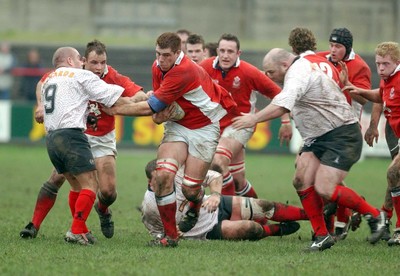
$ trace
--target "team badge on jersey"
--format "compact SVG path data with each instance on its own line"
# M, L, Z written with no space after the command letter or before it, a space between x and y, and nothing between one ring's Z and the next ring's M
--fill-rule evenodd
M393 99L394 97L395 91L394 87L392 87L389 94L390 99Z
M240 86L240 77L236 76L233 81L232 86L234 88L239 88Z

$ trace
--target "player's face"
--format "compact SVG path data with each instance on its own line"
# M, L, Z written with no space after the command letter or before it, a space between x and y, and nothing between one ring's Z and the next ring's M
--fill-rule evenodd
M191 44L187 43L186 46L187 52L187 56L193 61L199 64L200 62L204 60L205 56L205 53L203 49L203 45L201 43L197 44Z
M157 44L156 49L156 58L159 64L160 69L164 72L165 72L171 69L174 65L180 53L180 49L176 52L172 52L171 48L161 49Z
M87 58L85 59L84 60L84 68L92 72L100 77L104 74L105 69L107 65L107 58L106 53L101 54L99 55L94 51L93 51L89 53Z
M346 49L345 46L339 43L330 42L330 50L331 60L336 63L337 62L342 61L344 58L346 53Z
M377 72L382 79L386 79L393 73L396 68L400 63L399 61L393 61L389 54L384 56L384 57L377 55L376 54L375 61L376 59Z
M286 72L287 68L284 66L276 62L275 63L268 61L264 61L263 66L265 73L270 79L277 83L282 85L284 81L284 79Z
M219 59L219 64L221 68L225 71L229 70L236 62L241 53L242 52L237 49L237 45L235 41L221 40L218 47L217 51Z

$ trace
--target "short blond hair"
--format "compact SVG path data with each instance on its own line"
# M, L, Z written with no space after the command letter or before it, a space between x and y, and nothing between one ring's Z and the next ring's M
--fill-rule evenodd
M396 62L399 62L400 60L400 50L399 45L398 43L389 41L390 42L383 42L377 45L376 49L375 50L375 54L382 57L389 55L392 60Z

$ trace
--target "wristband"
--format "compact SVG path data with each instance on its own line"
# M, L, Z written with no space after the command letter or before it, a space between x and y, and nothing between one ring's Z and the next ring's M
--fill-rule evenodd
M219 196L220 197L221 197L221 193L220 193L216 191L215 191L211 193L211 195L215 195L214 194Z
M289 120L281 120L281 124L290 124L291 121Z

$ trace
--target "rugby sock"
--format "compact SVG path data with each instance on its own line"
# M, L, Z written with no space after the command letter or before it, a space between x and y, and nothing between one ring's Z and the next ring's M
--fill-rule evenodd
M240 191L236 191L236 195L239 196L247 197L258 198L258 196L250 182L247 179L246 182L246 186Z
M200 187L200 190L195 201L189 201L189 208L194 209L198 215L202 204L202 200L204 196L204 189Z
M68 200L69 198L69 205L72 217L74 217L75 211L75 205L79 195L79 192L74 191L70 190Z
M323 213L323 202L322 198L318 195L313 186L312 186L302 191L297 191L298 194L303 206L304 210L308 217L312 226L314 232L316 236L324 236L328 234L328 231L325 224Z
M371 205L364 199L354 191L346 186L336 185L335 191L333 193L330 200L337 203L340 206L349 208L358 212L363 215L370 213L373 217L377 217L380 213L378 209L377 209Z
M304 220L308 220L308 218L304 209L299 207L280 203L276 202L274 202L274 212L271 218L270 219L278 222L287 221Z
M280 228L279 224L265 224L267 225L262 225L264 232L264 237L273 236L279 233L280 233Z
M396 228L400 228L400 187L396 187L391 190L392 201L393 205L397 217L396 226L395 224Z
M227 173L227 174L223 176L223 184L221 194L223 195L227 195L234 196L235 194L235 187L234 183L233 178L230 172Z
M51 209L53 207L57 197L58 189L55 185L51 185L50 183L46 182L45 182L41 188L38 195L33 215L32 220L31 220L36 229L39 230L41 224Z
M173 239L177 239L178 235L175 214L176 216L176 195L174 191L170 194L165 196L157 197L156 195L156 199L157 205L163 225L164 229L165 235Z
M82 189L80 192L75 205L75 211L73 220L71 228L71 232L74 234L78 234L85 233L89 232L89 231L86 225L86 221L91 211L96 198L96 194L92 191L88 189Z
M390 220L392 218L393 214L393 208L389 208L385 207L385 206L384 204L381 208L382 211L386 212L387 216L387 219Z
M351 211L350 209L343 206L338 205L337 212L336 210L336 215L337 221L342 223L347 224L349 221L351 215Z

